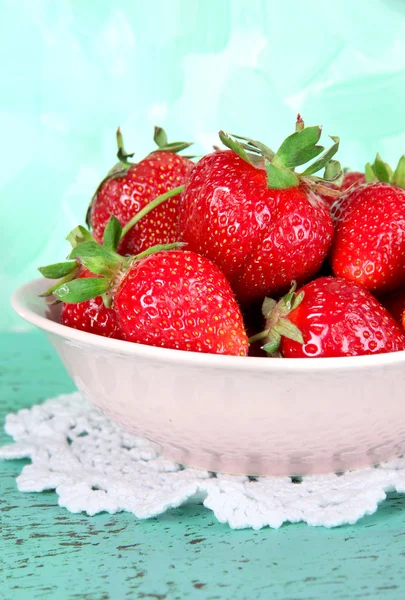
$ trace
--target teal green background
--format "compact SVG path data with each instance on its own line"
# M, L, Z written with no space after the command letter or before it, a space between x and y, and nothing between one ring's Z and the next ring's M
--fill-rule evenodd
M196 152L209 151L220 128L256 137L275 147L292 128L298 110L309 124L323 124L325 134L342 136L340 158L345 165L358 169L378 151L392 163L405 151L405 2L399 0L337 0L328 4L323 0L281 2L269 0L66 0L0 0L0 55L1 67L0 100L0 204L1 208L0 271L1 300L0 323L1 329L17 329L24 326L8 306L8 296L17 285L35 276L36 267L63 257L67 248L63 239L69 229L84 219L85 209L97 184L114 162L116 126L120 124L126 136L126 146L140 158L152 147L151 136L154 123L165 126L171 137L196 141Z

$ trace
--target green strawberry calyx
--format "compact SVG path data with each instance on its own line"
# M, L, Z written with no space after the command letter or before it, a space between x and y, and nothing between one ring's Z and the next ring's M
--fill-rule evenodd
M128 159L133 157L135 153L127 153L124 148L124 144L123 137L120 127L118 127L116 133L117 149L118 147L117 153L117 157L122 165L123 169L128 164L128 168L136 163L131 163Z
M155 125L154 132L154 141L158 147L156 151L168 151L173 153L177 153L190 147L193 143L185 142L173 142L169 143L167 135L164 129Z
M381 182L385 182L400 188L405 189L405 155L401 156L395 170L392 169L388 163L384 162L379 153L377 153L374 163L367 163L365 167L366 183Z
M111 290L116 287L116 282L121 272L126 272L132 263L153 253L182 247L184 244L178 242L171 244L158 244L135 256L124 257L118 254L117 250L120 242L130 229L152 210L170 198L182 192L185 186L179 186L159 196L149 203L140 211L123 227L115 216L111 215L104 231L102 245L96 242L88 229L80 225L71 230L66 239L71 244L72 248L67 261L51 264L38 269L45 278L60 280L55 283L40 296L47 297L53 295L60 301L75 303L81 302L102 294L105 306L111 306L112 299ZM104 276L101 278L78 278L81 266L86 268L96 275Z
M257 341L264 340L263 350L272 356L279 356L279 348L282 336L286 337L303 345L304 340L301 332L297 326L288 319L288 315L300 305L304 297L304 292L296 293L297 285L295 281L293 281L289 292L278 301L271 298L265 298L262 307L262 313L266 321L265 330L249 338L249 343L251 344Z
M184 243L158 244L134 256L121 256L111 249L92 240L88 240L77 244L71 251L66 262L53 264L38 269L45 277L54 279L60 277L59 281L46 291L42 296L54 296L60 301L74 304L86 301L101 295L105 306L111 307L115 290L123 278L134 263L154 253L181 248ZM82 266L98 277L77 278Z
M193 143L185 142L169 142L168 137L164 129L158 126L155 126L153 139L157 147L154 151L168 151L174 153L178 153L190 147ZM116 133L117 149L117 156L119 163L113 167L112 171L119 168L124 172L133 165L137 164L128 160L128 159L133 157L135 153L129 153L125 152L123 135L119 126Z
M296 131L285 139L276 153L264 144L252 139L220 131L219 136L223 144L232 150L244 160L257 168L265 169L267 174L267 184L270 189L284 189L297 186L302 182L312 187L314 183L322 186L328 195L337 195L338 191L329 189L327 184L333 183L339 186L343 177L343 173L340 163L332 159L338 150L340 141L338 137L332 136L333 145L327 150L322 146L317 144L323 131L320 126L306 127L300 115L297 116ZM296 168L307 163L317 157L319 157L302 171L297 173ZM314 175L324 168L323 177Z
M120 127L118 127L116 132L117 154L118 162L111 168L107 174L99 184L91 200L86 213L86 223L89 228L91 227L91 208L98 195L101 188L106 182L112 179L118 179L124 177L129 169L137 164L129 160L136 153L128 153L125 149L123 135ZM174 153L178 153L192 145L192 143L186 142L173 142L169 143L167 135L163 128L155 126L153 139L157 147L153 152L164 151L168 151ZM194 158L189 156L183 158Z

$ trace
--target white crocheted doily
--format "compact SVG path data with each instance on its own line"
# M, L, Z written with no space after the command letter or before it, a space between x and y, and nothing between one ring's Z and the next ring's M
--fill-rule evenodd
M74 513L83 512L93 515L102 511L110 512L129 511L141 519L152 517L188 502L201 502L214 513L218 521L229 524L231 528L248 528L259 529L265 526L278 528L285 522L305 522L310 525L331 527L358 521L362 516L374 513L388 491L405 492L405 457L378 467L349 472L342 475L308 476L297 482L288 477L253 478L219 475L180 466L162 457L154 444L128 434L86 402L78 392L51 399L40 405L7 416L5 430L16 442L0 448L0 459L30 458L33 463L24 467L17 481L19 491L34 492L55 489L59 497L59 504Z

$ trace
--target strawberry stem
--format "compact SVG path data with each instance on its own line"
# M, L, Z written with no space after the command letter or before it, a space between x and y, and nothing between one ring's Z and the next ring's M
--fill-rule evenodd
M285 337L304 345L304 340L301 332L295 324L288 320L289 313L298 307L301 303L304 297L304 292L296 293L297 283L293 281L289 292L282 297L278 302L270 298L265 298L262 308L262 313L266 320L266 329L252 336L248 340L250 344L264 339L267 342L261 348L270 355L275 356L279 349L281 338Z
M130 154L125 151L124 146L123 136L120 127L118 127L116 134L117 146L118 150L117 152L117 156L120 162L125 164L126 165L134 164L127 160L135 155L133 154L135 153L130 153Z
M252 336L248 339L249 344L251 344L257 341L259 341L266 338L269 334L270 329L267 329L263 331Z
M182 248L186 244L182 242L174 242L167 244L157 244L130 258L128 262L129 264L142 259L152 254L159 252L173 250Z
M120 238L122 240L126 234L130 231L135 224L136 224L146 215L152 210L167 200L176 195L181 193L184 189L184 185L181 185L159 196L149 203L140 211L123 227Z
M305 127L304 122L302 118L300 113L298 113L296 122L296 126L295 130L298 131L302 131L304 128Z

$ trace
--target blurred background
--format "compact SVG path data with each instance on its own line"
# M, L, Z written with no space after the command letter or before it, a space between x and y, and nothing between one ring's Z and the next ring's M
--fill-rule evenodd
M9 296L16 286L36 276L36 267L65 257L68 248L63 238L72 227L83 222L87 206L98 183L115 161L115 129L122 125L127 151L135 151L139 160L153 148L152 136L155 123L165 127L171 140L195 141L194 153L210 151L220 128L259 139L274 147L293 130L297 111L301 112L307 125L322 124L324 133L341 136L340 160L344 165L359 169L379 151L388 162L395 162L405 150L405 0L305 0L157 0L0 0L0 129L1 133L0 152L0 278L1 296L0 329L17 329L27 327L9 308Z

